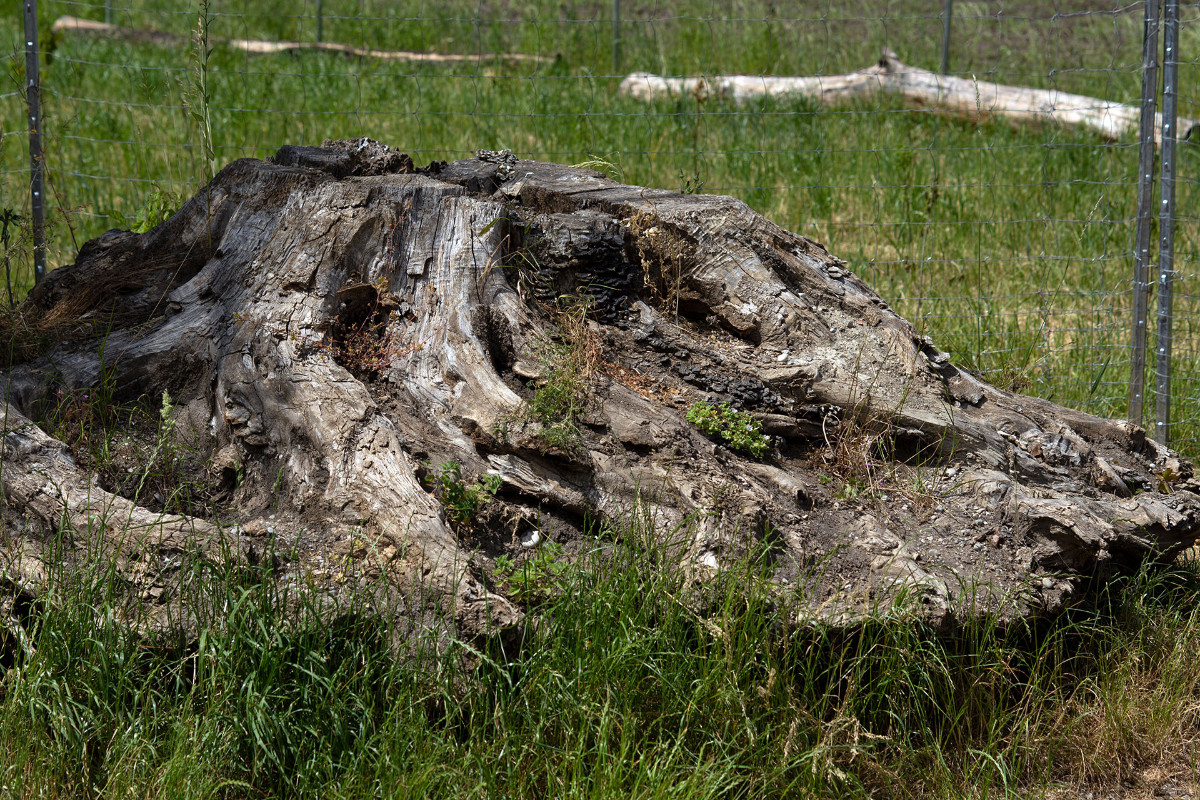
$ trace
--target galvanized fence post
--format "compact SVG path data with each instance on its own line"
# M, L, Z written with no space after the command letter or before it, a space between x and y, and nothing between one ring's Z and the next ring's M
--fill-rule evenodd
M1163 54L1163 96L1160 193L1158 315L1157 319L1156 404L1155 438L1165 445L1169 440L1171 373L1172 294L1174 278L1173 263L1173 237L1175 179L1175 157L1177 134L1178 0L1165 0L1163 15L1164 47Z
M1140 121L1140 141L1137 182L1137 216L1133 257L1132 344L1128 408L1128 420L1140 426L1143 420L1144 395L1150 256L1150 237L1153 214L1153 172L1155 153L1154 132L1158 76L1158 37L1160 0L1145 0Z
M40 85L39 72L37 5L35 0L24 0L24 26L26 46L26 81L25 86L28 114L30 159L31 163L31 212L33 229L35 282L40 281L45 273L44 212L44 165L41 141Z

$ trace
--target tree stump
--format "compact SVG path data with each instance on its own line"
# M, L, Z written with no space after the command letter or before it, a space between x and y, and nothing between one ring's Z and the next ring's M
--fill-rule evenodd
M15 591L36 597L52 568L79 568L102 549L156 625L176 624L178 577L190 558L276 559L277 570L311 580L332 596L373 579L402 601L407 618L470 636L517 627L526 611L496 574L498 563L519 563L554 541L569 559L597 536L618 536L635 516L700 584L752 556L799 618L844 624L903 595L939 624L987 609L1013 614L1054 612L1098 577L1177 554L1197 539L1199 499L1190 465L1134 427L996 389L960 369L819 244L776 226L735 199L621 185L589 170L515 159L507 151L416 170L408 157L369 140L283 147L272 160L236 160L170 219L144 235L113 230L83 246L75 263L53 271L8 320L14 342L5 365L3 580Z

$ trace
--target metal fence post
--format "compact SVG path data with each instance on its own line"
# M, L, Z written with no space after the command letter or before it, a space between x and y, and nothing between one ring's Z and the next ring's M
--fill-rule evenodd
M1137 214L1133 259L1133 297L1132 344L1128 409L1128 420L1140 426L1143 421L1149 278L1150 262L1150 237L1153 214L1153 170L1155 154L1154 132L1158 76L1158 37L1160 0L1145 0L1140 126L1140 143L1138 167Z
M943 34L941 52L941 61L940 70L941 74L948 74L949 70L949 56L951 36L951 29L953 5L953 0L945 0L943 14Z
M1171 378L1172 292L1174 279L1173 262L1173 236L1177 121L1178 0L1165 0L1163 15L1164 30L1162 140L1160 189L1158 316L1157 320L1156 407L1155 438L1165 445L1169 440L1169 430Z
M40 85L38 56L38 29L36 0L24 0L24 25L26 45L26 97L28 110L29 140L31 167L31 210L34 246L34 282L41 281L45 273L44 210L44 165L41 141Z

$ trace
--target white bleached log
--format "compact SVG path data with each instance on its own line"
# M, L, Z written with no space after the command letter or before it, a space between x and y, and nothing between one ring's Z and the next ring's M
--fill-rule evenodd
M742 102L764 97L806 97L828 106L881 93L897 94L920 106L980 119L996 116L1018 123L1049 124L1088 128L1110 141L1137 135L1140 112L1138 106L1055 90L1015 86L940 74L902 63L894 53L887 50L875 65L842 75L788 77L782 76L729 75L668 78L646 73L633 73L622 81L619 92L644 100L688 94L702 97L719 96ZM1177 121L1182 138L1189 138L1197 121L1182 117ZM1161 144L1162 115L1156 115L1155 142Z

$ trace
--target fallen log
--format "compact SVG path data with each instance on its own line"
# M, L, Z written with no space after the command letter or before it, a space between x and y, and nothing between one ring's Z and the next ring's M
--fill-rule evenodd
M382 50L329 42L288 41L224 38L213 40L233 49L256 55L263 55L310 50L341 53L347 56L392 61L444 64L453 63L474 63L501 59L537 63L545 58L534 54L508 53L462 54L410 51ZM191 39L187 36L150 29L131 28L70 16L61 16L51 25L55 33L72 33L99 36L133 42L169 46L187 45Z
M621 82L618 92L644 100L684 95L725 97L740 103L763 97L805 97L826 105L834 105L884 92L899 95L920 106L958 114L977 120L995 116L1019 123L1050 124L1091 129L1109 141L1138 135L1140 109L1136 106L1061 91L1012 86L940 74L903 64L893 52L886 50L876 64L855 72L839 75L800 77L741 75L668 78L646 73L632 73ZM1189 139L1197 121L1181 117L1177 124L1182 138ZM1156 116L1154 132L1156 144L1161 145L1162 114Z
M189 558L277 558L282 569L335 596L364 576L396 589L409 615L474 635L518 626L524 602L497 579L502 557L519 563L554 541L568 558L637 521L701 585L753 554L798 619L846 623L905 596L941 625L987 609L1011 615L1055 612L1099 577L1182 552L1200 532L1200 498L1190 465L1134 427L999 390L962 371L819 244L774 225L735 199L621 185L594 172L481 151L477 158L415 170L409 157L368 140L282 147L272 160L235 160L167 222L144 234L113 230L83 246L75 263L53 271L4 324L27 338L4 362L3 485L5 508L0 578L35 596L48 562L69 563L98 539L117 555L113 568L145 602L171 609L175 576ZM145 437L132 414L103 419L131 444L128 470L98 462L64 410L91 391L126 409L148 399L163 421ZM183 465L153 494L138 471L173 447ZM194 484L196 499L181 507L171 499L182 484Z

